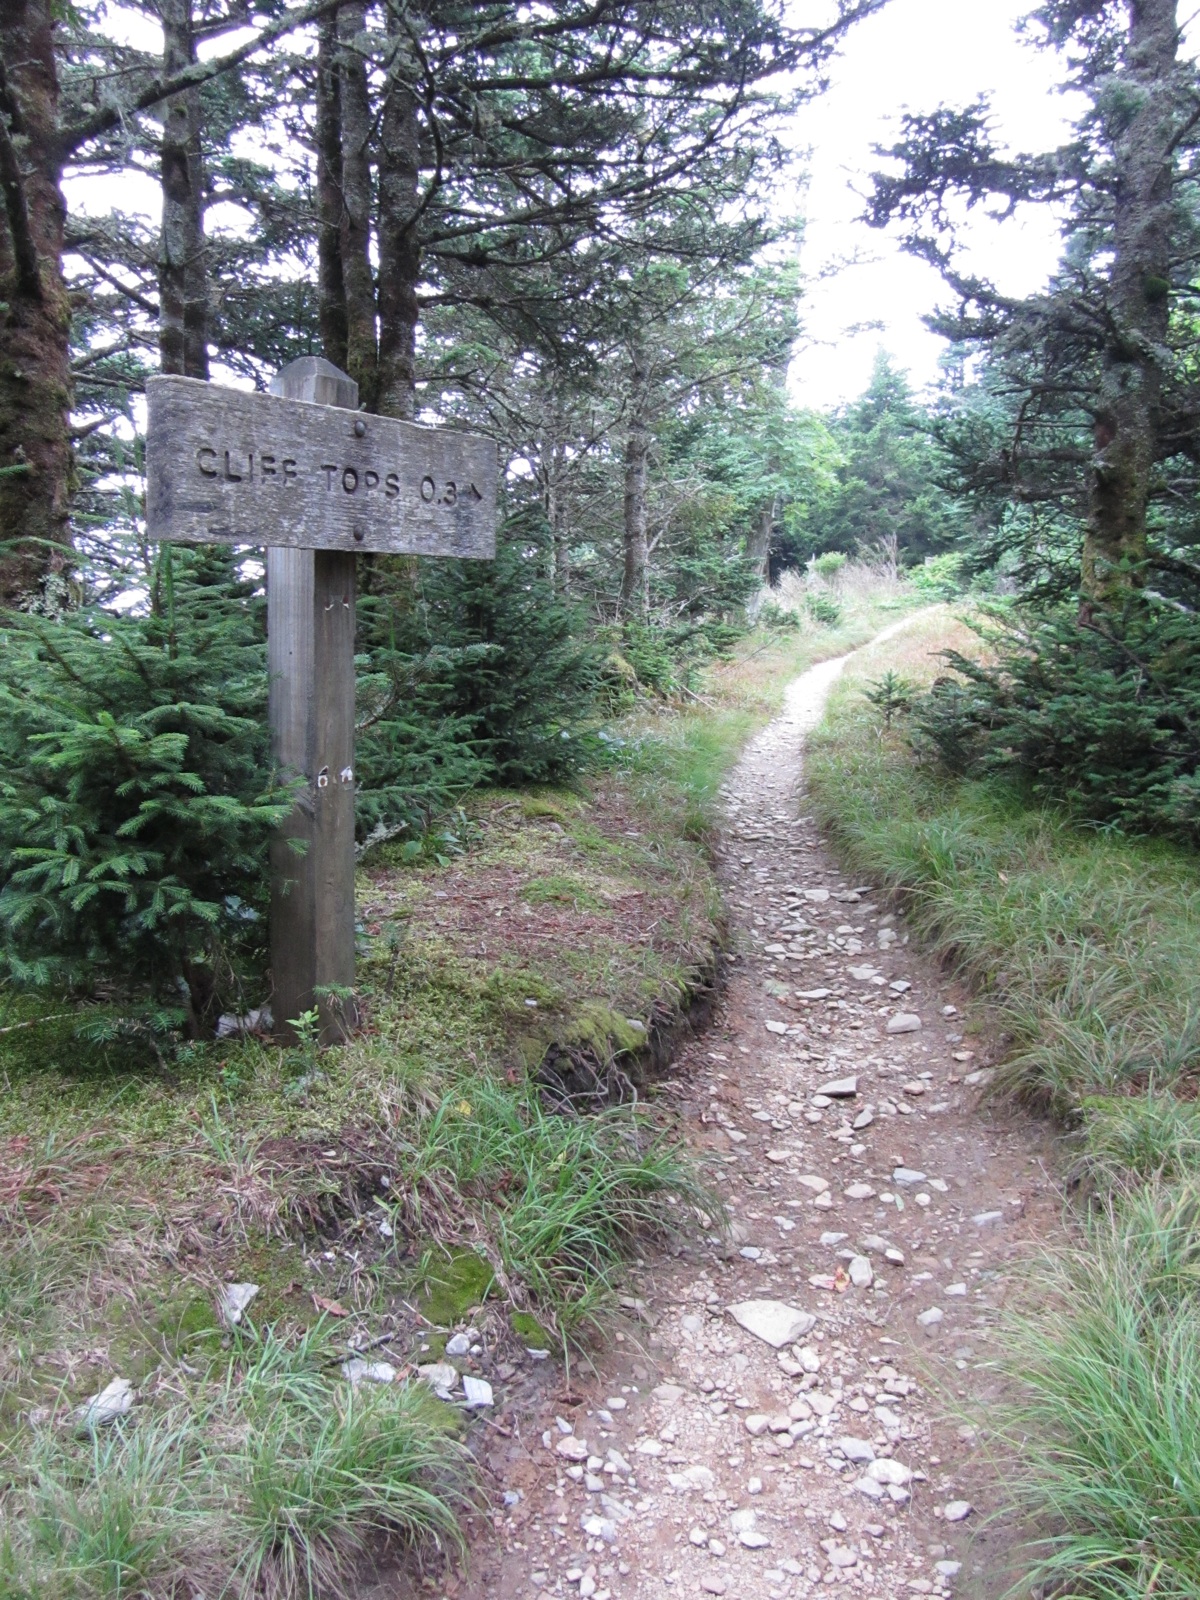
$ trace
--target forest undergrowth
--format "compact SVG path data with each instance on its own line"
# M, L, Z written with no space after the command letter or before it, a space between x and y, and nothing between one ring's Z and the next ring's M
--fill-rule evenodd
M702 1017L718 979L723 917L708 851L717 787L746 739L779 705L784 684L809 663L860 644L914 597L886 579L855 588L852 574L820 587L840 598L822 620L793 593L688 693L643 695L604 728L603 758L569 787L477 791L437 824L419 855L393 841L365 853L358 878L360 1035L343 1050L279 1049L252 1032L172 1047L119 1026L119 1009L5 992L0 1005L0 1215L7 1244L0 1265L0 1595L6 1600L174 1593L185 1576L212 1594L335 1595L351 1591L364 1559L399 1543L426 1560L451 1559L479 1489L470 1451L471 1411L434 1397L420 1366L465 1364L445 1348L457 1328L477 1343L468 1369L496 1383L496 1420L539 1351L571 1368L620 1319L621 1262L645 1240L717 1215L702 1173L680 1150L661 1076L677 1031ZM115 1382L128 1384L129 1412L114 1424L89 1428L83 1406ZM343 1364L383 1361L393 1382L347 1382ZM230 1285L257 1286L237 1325L228 1310Z
M946 608L857 659L832 696L825 722L810 743L809 777L818 813L854 869L890 888L919 936L974 987L983 1009L1005 1036L1005 1056L989 1091L1052 1116L1063 1131L1068 1242L1031 1264L1004 1360L1017 1398L1006 1416L983 1419L1015 1509L1032 1518L1039 1534L1014 1594L1079 1594L1121 1600L1152 1594L1178 1600L1200 1593L1200 1439L1193 1424L1200 1369L1196 1300L1196 1223L1200 1208L1200 863L1181 845L1124 834L1064 805L1040 801L1014 779L964 780L949 773L920 735L920 692L945 671L942 650L980 655L980 638Z

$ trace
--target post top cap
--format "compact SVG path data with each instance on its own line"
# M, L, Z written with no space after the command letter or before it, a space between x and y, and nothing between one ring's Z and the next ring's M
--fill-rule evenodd
M320 356L309 355L295 359L280 370L271 381L271 392L280 397L351 409L358 409L358 385L350 376L331 362Z

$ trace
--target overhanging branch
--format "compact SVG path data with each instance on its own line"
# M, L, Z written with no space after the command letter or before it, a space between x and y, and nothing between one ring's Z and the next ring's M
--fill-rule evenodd
M90 140L110 131L128 116L147 110L186 90L198 87L234 69L251 56L296 29L316 20L339 7L343 0L310 0L306 4L287 11L249 40L224 55L205 62L197 62L166 78L157 78L129 103L104 106L85 119L62 130L59 135L59 153L64 159Z

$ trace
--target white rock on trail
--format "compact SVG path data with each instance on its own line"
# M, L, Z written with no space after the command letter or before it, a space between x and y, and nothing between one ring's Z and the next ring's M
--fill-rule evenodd
M713 1471L705 1465L692 1465L679 1472L668 1474L668 1481L675 1490L681 1492L690 1492L694 1491L707 1492L714 1489L716 1480Z
M893 1170L892 1179L897 1185L910 1186L927 1181L927 1175L920 1170L903 1167L898 1167Z
M219 1314L224 1325L231 1328L239 1325L247 1309L259 1292L259 1284L248 1283L230 1283L222 1286L219 1296Z
M832 1099L856 1097L858 1090L858 1077L852 1075L823 1084L816 1092Z
M859 1288L870 1288L874 1281L874 1275L869 1258L859 1255L853 1257L848 1265L848 1273L852 1284Z
M954 1523L963 1521L972 1514L973 1508L969 1501L958 1500L949 1502L944 1508L943 1517L947 1522Z
M491 1407L494 1403L492 1386L488 1381L468 1374L462 1377L466 1408L473 1409Z
M743 1329L775 1348L780 1349L805 1335L815 1327L816 1319L813 1315L781 1302L766 1300L752 1300L727 1307L728 1312Z
M357 1358L341 1363L341 1373L354 1387L363 1382L386 1383L394 1383L398 1374L398 1369L390 1363L382 1361L371 1362Z
M80 1430L88 1432L113 1423L130 1411L134 1402L134 1390L129 1380L117 1377L77 1409L76 1414Z
M555 1447L556 1452L561 1456L570 1461L579 1462L585 1461L590 1453L586 1441L572 1434L559 1439Z
M916 1032L921 1030L923 1025L920 1017L913 1013L897 1013L888 1020L886 1030L889 1035L898 1035Z
M852 1436L844 1436L838 1440L838 1446L846 1460L855 1463L872 1463L875 1459L875 1450L869 1442Z
M417 1372L420 1379L428 1384L442 1398L448 1398L458 1386L459 1374L451 1363L427 1363L418 1367Z

